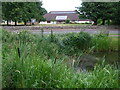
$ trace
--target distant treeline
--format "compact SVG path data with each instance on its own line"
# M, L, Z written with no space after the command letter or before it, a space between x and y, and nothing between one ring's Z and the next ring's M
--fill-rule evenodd
M8 22L10 21L14 21L16 26L17 24L17 22L24 22L25 26L27 22L34 18L35 19L38 21L42 21L45 20L43 16L46 12L47 14L47 11L43 8L42 7L42 2L2 2L2 16L3 20L6 20L7 21L7 25L9 24Z
M93 20L95 25L97 25L101 20L101 24L104 25L105 25L106 22L108 25L111 24L118 24L119 26L120 22L120 2L83 2L81 5L83 6L78 8L78 13L80 14L80 18L88 18Z
M95 25L101 24L103 25L108 24L108 25L112 24L116 24L119 25L120 23L120 2L83 2L81 7L79 7L77 11L80 15L80 18L84 18L93 20ZM2 2L2 16L3 20L6 20L7 21L7 25L9 24L8 22L10 21L14 21L16 26L17 24L17 22L24 22L25 26L28 21L31 21L31 19L35 19L40 22L40 21L44 21L46 19L42 16L48 12L44 9L46 8L42 8L42 2L40 1L38 2Z

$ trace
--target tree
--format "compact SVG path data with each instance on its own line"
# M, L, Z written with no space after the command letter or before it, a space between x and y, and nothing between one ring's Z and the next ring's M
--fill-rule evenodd
M17 25L17 21L21 21L20 20L22 16L21 8L23 7L22 3L17 2L15 3L10 3L12 4L12 8L10 12L11 17L12 21L16 22L15 23L15 25Z
M112 18L114 24L116 24L120 25L120 2L115 2L113 5L114 11L113 9L114 12Z
M97 5L98 3L89 2L91 3L87 2L83 2L82 5L83 6L79 8L80 18L84 18L91 19L93 20L95 25L97 25L97 21L99 17L99 13L97 7Z
M42 8L42 3L38 2L36 2L37 8L38 13L39 12L37 16L39 17L36 17L39 22L42 21L44 21L46 19L42 16L47 13L46 9L44 8Z
M7 25L9 25L9 23L8 23L11 19L12 15L11 17L12 5L12 3L10 1L9 3L5 2L3 3L2 4L2 18L7 21Z
M40 7L42 6L42 2L3 2L2 5L3 6L2 11L3 11L2 15L4 20L10 21L11 20L15 22L15 25L17 25L17 21L23 21L26 26L27 21L29 21L33 18L39 21L44 19L43 16L46 12L47 14L47 12L44 8Z
M108 20L109 24L108 22L109 25L110 21L112 18L115 11L113 6L114 4L110 2L100 2L98 6L99 18L100 19L102 20L102 25L105 25L105 21Z
M118 19L120 15L118 13L119 9L118 6L120 7L120 3L116 3L110 2L112 3L108 2L83 2L82 4L82 8L81 6L78 11L80 15L80 18L84 18L91 19L93 20L95 25L97 25L98 18L99 19L103 20L102 21L102 25L105 25L105 21L108 20L108 22L111 22L109 21L115 19L114 15L115 16L117 16L116 19Z

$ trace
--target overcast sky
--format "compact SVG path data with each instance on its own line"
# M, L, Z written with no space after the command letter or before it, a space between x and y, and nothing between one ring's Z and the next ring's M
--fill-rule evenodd
M43 4L42 8L43 6L48 12L53 11L71 11L72 9L72 11L76 9L75 7L79 7L81 4L81 0L41 0Z

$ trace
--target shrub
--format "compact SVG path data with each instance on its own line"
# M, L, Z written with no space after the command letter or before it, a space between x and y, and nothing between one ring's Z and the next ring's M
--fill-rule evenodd
M90 46L91 48L91 42L92 38L88 33L84 32L81 32L77 34L70 34L68 37L63 40L63 41L66 46L68 46L76 48L80 50L85 50L89 48Z
M70 22L70 20L68 19L64 22L67 24L71 23Z

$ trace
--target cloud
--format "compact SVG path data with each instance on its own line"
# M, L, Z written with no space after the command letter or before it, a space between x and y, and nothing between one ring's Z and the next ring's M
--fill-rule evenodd
M76 8L74 7L77 7L81 5L81 0L40 0L43 2L43 6L48 12L51 11L66 11L75 10Z

